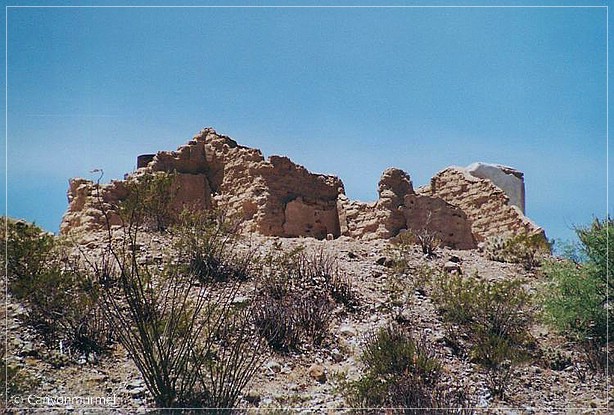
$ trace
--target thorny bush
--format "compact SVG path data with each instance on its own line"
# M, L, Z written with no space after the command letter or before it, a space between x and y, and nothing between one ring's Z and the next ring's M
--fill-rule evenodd
M485 252L488 259L501 262L519 263L528 271L535 269L540 265L544 257L551 253L551 247L548 241L540 234L520 233L516 235L504 235L491 237L486 240L485 245Z
M436 286L433 298L438 305L444 321L448 323L448 339L452 346L461 352L467 350L471 359L480 364L486 369L489 377L491 391L498 396L503 397L512 375L515 366L529 358L529 352L533 345L529 330L532 319L531 296L522 286L522 281L517 279L488 282L481 279L477 276L468 277L445 275ZM463 338L468 339L468 344L464 344Z
M7 219L5 240L7 245L6 265L8 273L8 291L17 299L23 302L27 310L24 321L40 335L48 348L59 350L70 355L84 355L88 359L106 351L113 340L112 331L102 318L98 286L84 273L78 261L69 254L70 249L66 241L62 241L32 224Z
M161 264L151 264L142 259L140 233L150 221L148 210L150 187L137 187L121 208L126 220L120 230L113 230L110 225L110 212L101 208L107 223L106 249L102 258L93 264L94 273L101 277L103 308L107 321L115 327L118 339L129 352L157 406L164 408L229 408L234 406L241 392L262 364L261 343L255 334L250 320L251 310L233 304L244 278L229 278L223 267L232 261L226 255L234 249L219 246L229 241L229 246L235 242L223 233L231 231L226 222L216 222L195 212L182 214L181 221L174 222L172 230L180 241L166 251ZM160 219L155 215L158 230L169 230L170 223L163 220L167 210L160 208ZM195 247L205 260L196 267L194 253ZM203 234L193 233L193 224ZM206 262L213 257L220 263ZM241 265L244 270L250 267Z
M396 408L393 413L408 414L418 414L425 413L436 414L459 413L471 413L464 407L471 406L469 400L462 390L446 391L442 381L442 364L431 345L423 338L416 339L408 328L390 324L371 333L366 337L364 347L360 359L364 366L363 376L354 381L342 382L341 387L347 401L352 407L363 408Z
M265 266L266 271L260 291L254 318L260 333L275 350L282 351L297 350L305 342L309 340L312 345L320 346L327 335L335 301L351 311L359 305L358 297L351 286L349 278L340 275L336 258L322 249L306 252L302 247L284 254L278 255L272 254L267 258Z

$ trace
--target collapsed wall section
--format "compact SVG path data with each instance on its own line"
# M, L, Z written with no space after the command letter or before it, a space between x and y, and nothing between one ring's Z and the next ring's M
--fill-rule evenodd
M267 162L259 150L241 146L228 137L218 134L212 129L204 129L185 145L174 151L161 151L154 155L139 156L137 171L127 176L126 180L136 179L141 175L161 171L175 173L171 189L174 195L173 208L178 211L185 207L208 209L216 205L233 214L243 215L245 229L273 236L311 236L323 239L329 234L340 235L337 207L337 197L343 190L343 183L336 177L311 173L285 157L271 156ZM83 179L73 179L69 187L69 208L62 221L61 232L66 233L104 228L105 224L101 209L107 210L113 219L112 225L119 224L113 206L128 196L117 189L122 188L122 181L100 186ZM98 193L114 203L101 206L93 193Z
M457 249L471 249L477 247L471 231L471 225L464 212L459 208L452 205L437 197L416 194L413 189L412 183L408 174L400 169L391 168L384 171L378 185L379 199L374 203L363 203L349 200L344 196L340 196L339 205L341 228L343 234L355 238L366 239L389 238L397 236L402 230L407 230L417 234L424 231L432 232L444 245Z
M545 234L543 230L524 215L518 207L509 204L509 198L502 189L496 186L491 180L474 176L465 169L460 167L449 167L439 172L432 178L429 186L417 190L419 194L440 198L450 204L460 208L471 222L471 229L475 239L479 242L491 236L513 233L541 234L545 239Z
M405 229L417 233L424 231L433 232L443 244L456 249L470 249L487 237L512 232L538 233L545 237L543 230L525 217L520 208L510 203L510 197L517 195L514 204L524 206L524 182L522 173L509 167L480 163L466 168L451 167L441 171L433 177L429 186L414 190L409 174L393 167L384 171L378 185L379 199L372 203L352 201L345 197L343 183L338 177L312 173L284 156L272 156L266 161L260 150L242 146L230 138L207 127L176 151L162 151L137 157L138 169L123 180L100 185L84 179L71 179L68 192L69 205L61 225L62 234L85 232L121 224L116 208L128 195L129 183L145 175L166 172L172 173L173 210L178 212L185 208L209 209L216 206L231 214L243 216L243 230L271 236L294 237L308 236L322 239L330 235L365 239L392 238Z

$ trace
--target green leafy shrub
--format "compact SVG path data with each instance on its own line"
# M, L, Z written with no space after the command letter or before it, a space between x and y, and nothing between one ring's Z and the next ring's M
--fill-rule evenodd
M355 381L342 383L341 388L349 404L358 408L397 408L396 413L410 414L429 413L437 414L450 413L463 413L463 407L467 405L466 397L460 392L452 393L441 388L442 365L430 345L423 339L416 340L407 328L391 324L378 329L367 336L361 359L365 367L363 376Z
M176 223L170 229L175 236L175 250L184 256L178 259L186 272L194 276L203 283L228 281L233 279L244 281L249 278L257 261L253 252L242 253L235 248L239 240L238 229L240 222L234 218L227 217L220 209L212 209L205 211L194 211L186 210L181 213Z
M120 217L125 225L131 225L138 224L152 230L160 231L164 231L170 226L175 223L180 212L175 209L173 203L176 196L177 190L173 185L176 178L176 173L158 172L150 173L142 174L125 182L126 193L127 195L124 199L120 201L118 208Z
M107 324L102 315L98 286L94 283L74 264L60 264L53 262L39 276L32 286L32 291L25 302L27 306L27 311L25 322L39 333L50 348L59 347L65 352L83 354L88 358L105 353L114 340L112 327Z
M21 300L25 299L36 289L32 287L39 278L39 276L45 269L55 244L55 239L53 235L45 232L37 226L20 220L16 221L5 217L6 228L3 227L4 240L6 244L7 255L1 257L6 266L8 285L8 289L15 298Z
M607 322L607 311L604 307L604 297L600 290L604 288L600 280L591 276L587 269L570 261L553 261L546 262L543 268L543 272L548 281L542 301L545 321L552 326L564 333L570 334L578 340L583 340L595 337L605 342Z
M572 250L568 252L570 259L551 260L544 265L543 271L546 281L543 294L540 298L544 321L561 332L578 341L585 346L588 360L603 368L608 364L606 348L608 343L613 339L612 331L608 331L608 322L614 315L612 304L614 293L614 281L612 275L614 264L614 257L606 248L614 246L614 221L609 218L605 220L595 219L590 226L575 228L580 241L579 252Z
M88 357L93 353L105 352L112 341L112 330L101 317L97 286L80 269L75 260L70 258L67 247L53 236L34 225L8 219L6 232L7 254L6 258L8 290L15 298L23 302L27 310L24 320L30 326L41 336L49 348L60 348L66 352L84 354Z
M512 236L497 236L487 239L485 249L486 254L489 259L501 262L519 263L523 265L526 270L531 270L539 266L543 256L550 254L551 250L551 246L543 236L539 234L520 233Z
M457 350L466 350L472 359L487 369L489 375L491 391L496 395L502 397L509 382L513 367L529 358L529 353L532 343L528 330L532 320L531 297L523 287L520 280L505 280L494 282L487 282L475 277L464 277L451 275L441 279L434 292L434 300L438 305L443 318L448 324L448 336Z
M611 304L614 293L614 280L612 275L614 264L614 255L609 255L609 264L607 249L609 237L609 245L614 247L614 223L611 218L604 222L596 219L590 227L577 228L576 232L581 242L580 254L574 256L585 258L584 262L578 263L571 260L553 260L547 263L543 271L547 281L545 289L545 294L541 297L545 320L554 327L581 340L593 339L602 344L612 340L612 334L608 339L607 322L609 309L612 318Z

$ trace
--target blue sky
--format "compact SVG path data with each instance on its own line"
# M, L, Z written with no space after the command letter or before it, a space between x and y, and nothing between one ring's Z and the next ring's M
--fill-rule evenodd
M175 149L207 125L247 146L261 148L266 155L283 154L314 172L334 174L342 178L349 198L375 201L377 184L383 169L393 166L407 170L416 186L424 185L438 171L450 165L465 166L475 161L507 164L525 172L528 216L545 228L550 238L571 239L573 224L585 224L606 214L606 8L439 8L8 8L7 214L31 220L55 232L67 206L66 191L69 177L94 178L88 171L102 167L108 181L134 169L137 154ZM29 4L85 5L94 2L30 2ZM175 4L171 2L142 1L134 5ZM519 2L490 2L482 4L513 5ZM446 2L423 2L413 4L440 5Z

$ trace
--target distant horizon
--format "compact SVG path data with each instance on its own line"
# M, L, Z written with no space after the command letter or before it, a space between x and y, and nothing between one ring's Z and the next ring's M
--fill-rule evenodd
M525 173L526 216L544 229L549 239L575 240L573 226L588 226L594 218L603 219L609 213L607 134L607 7L495 8L517 2L488 2L484 8L462 8L465 3L434 1L419 5L453 5L449 8L165 8L7 8L6 116L5 203L8 216L24 219L55 233L68 206L66 194L70 177L98 178L88 172L96 168L105 170L104 182L120 179L135 168L137 155L174 150L207 125L245 146L260 149L265 157L280 154L316 173L339 176L350 200L377 201L377 183L385 167L397 167L409 173L415 188L423 186L439 171L451 165L465 167L476 161L509 166ZM32 5L94 5L94 1L32 1ZM162 1L133 0L132 5L163 5Z

